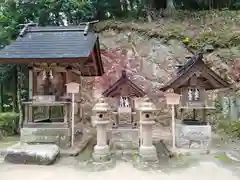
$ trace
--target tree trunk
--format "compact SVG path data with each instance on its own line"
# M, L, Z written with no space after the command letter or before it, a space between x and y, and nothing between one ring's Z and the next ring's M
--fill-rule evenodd
M167 0L167 6L166 10L167 14L171 16L172 15L174 14L175 10L175 8L173 0Z
M134 2L135 1L131 0L129 2L129 4L131 11L134 11ZM136 2L135 3L136 5Z
M153 20L153 18L151 14L151 11L153 7L153 0L148 1L144 0L143 5L144 3L144 8L146 13L148 22L152 22Z
M124 15L127 15L128 11L128 4L127 0L124 0L122 1L123 5L123 11Z

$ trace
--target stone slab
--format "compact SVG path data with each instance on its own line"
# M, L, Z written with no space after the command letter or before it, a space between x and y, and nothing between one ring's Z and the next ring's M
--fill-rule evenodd
M176 145L178 148L195 149L207 149L210 147L211 143L212 136L211 135L211 126L209 125L190 125L176 124Z
M189 156L193 156L206 155L211 153L213 152L207 149L201 150L203 149L192 149L186 148L188 149L180 148L173 148L169 146L168 149L172 152L173 156L180 156L178 155L182 156L180 155Z
M49 144L41 145L39 144L31 145L23 143L19 143L15 145L14 145L11 147L7 148L6 153L4 160L7 162L13 163L16 164L29 164L44 165L48 165L53 164L56 160L60 152L59 148L57 145Z

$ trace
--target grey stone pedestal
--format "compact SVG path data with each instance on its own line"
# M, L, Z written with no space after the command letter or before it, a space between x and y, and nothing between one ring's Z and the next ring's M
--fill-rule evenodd
M110 156L109 155L109 146L107 144L107 124L110 122L106 120L99 120L95 122L95 123L97 127L97 144L94 148L94 152L93 152L92 156L95 162L96 161L108 161Z
M152 126L155 122L151 120L147 121L147 120L145 121L140 121L140 125L142 126L142 130L141 135L142 133L142 139L141 144L139 150L139 155L141 156L142 160L147 161L158 161L157 152L156 153L156 148L152 143Z

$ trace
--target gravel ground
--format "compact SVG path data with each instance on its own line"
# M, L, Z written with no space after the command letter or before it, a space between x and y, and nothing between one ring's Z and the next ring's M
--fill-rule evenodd
M25 180L29 178L33 180L50 180L54 179L63 180L69 179L74 180L78 180L82 179L87 180L110 180L114 179L116 180L125 179L129 179L147 180L145 179L153 180L157 180L161 179L168 180L177 180L181 179L188 180L203 180L201 179L208 180L237 180L239 179L233 172L210 161L206 161L197 164L189 168L182 169L177 171L169 172L164 172L160 170L141 171L136 169L129 163L125 162L121 162L117 163L116 167L112 169L106 171L96 172L89 172L83 171L75 166L67 165L42 166L24 165L0 164L0 180Z

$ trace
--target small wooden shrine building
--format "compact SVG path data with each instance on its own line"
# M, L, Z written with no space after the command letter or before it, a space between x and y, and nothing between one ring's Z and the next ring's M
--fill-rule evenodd
M206 65L203 60L203 55L200 53L194 56L183 65L178 68L177 72L175 77L174 77L163 87L159 90L165 91L169 89L173 89L175 93L181 94L180 109L192 109L195 117L195 109L204 109L202 110L214 108L213 103L209 97L207 91L212 90L230 87L230 84L224 80ZM204 119L205 121L205 116Z
M145 92L141 89L131 80L130 79L127 75L126 70L122 70L121 77L113 84L109 87L103 92L103 96L108 97L125 97L127 96L128 98L133 97L141 97L145 96Z
M101 76L104 72L103 66L100 53L99 40L98 36L91 30L91 23L87 23L86 26L52 27L40 27L36 24L26 24L16 41L7 46L0 51L0 63L16 63L26 64L29 68L29 100L23 103L25 106L24 120L25 119L21 134L21 140L25 142L33 142L42 143L47 142L56 143L62 146L68 146L71 138L71 115L70 117L71 108L70 104L71 100L68 95L66 88L66 84L70 82L81 83L80 76ZM53 118L50 116L52 107L62 107L60 115L62 117ZM44 110L43 114L48 114L48 117L38 117L40 107L49 109L47 113ZM76 98L77 109L81 108L80 94L79 92L79 98ZM79 111L76 111L76 120L79 121L80 119Z
M116 107L115 111L116 117L115 121L113 124L114 127L132 125L133 127L137 126L137 122L135 120L134 115L136 114L135 110L135 98L144 97L146 94L143 90L134 83L127 75L126 70L122 70L122 73L120 78L103 92L103 96L106 97L114 98L116 101L115 107Z

